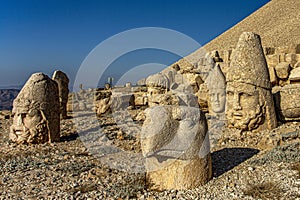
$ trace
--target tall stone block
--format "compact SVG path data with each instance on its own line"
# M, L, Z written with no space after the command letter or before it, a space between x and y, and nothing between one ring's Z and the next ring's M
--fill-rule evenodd
M67 107L69 90L68 87L69 83L69 79L65 73L61 71L57 70L58 71L55 71L52 77L52 78L58 85L59 96L60 104L60 114L62 119L66 119L67 117Z

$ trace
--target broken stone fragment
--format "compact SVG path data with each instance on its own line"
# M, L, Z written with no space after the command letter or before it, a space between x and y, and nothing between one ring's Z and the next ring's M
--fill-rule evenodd
M287 62L282 62L278 64L275 68L277 77L281 79L287 79L289 77L289 73L291 68L289 63Z

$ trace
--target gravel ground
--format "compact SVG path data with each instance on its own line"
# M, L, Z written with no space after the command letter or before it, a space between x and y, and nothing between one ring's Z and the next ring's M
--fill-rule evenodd
M0 119L0 165L1 169L0 184L0 199L290 199L300 199L300 122L284 124L274 130L255 133L249 132L244 133L231 129L222 129L220 138L212 149L213 171L213 179L203 186L190 190L171 190L160 192L147 190L145 184L145 174L143 170L139 138L136 134L129 132L137 129L140 124L128 120L129 125L125 131L123 122L116 121L110 116L101 117L97 122L89 121L79 131L79 123L91 118L88 113L82 113L61 122L61 142L52 144L32 145L16 145L8 140L8 132L12 119ZM98 144L106 144L109 148L100 149ZM96 134L99 124L102 129L102 134Z

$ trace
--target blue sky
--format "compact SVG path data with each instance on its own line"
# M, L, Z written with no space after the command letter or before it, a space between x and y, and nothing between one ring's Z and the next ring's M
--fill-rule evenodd
M22 85L33 72L43 72L51 77L54 70L59 69L67 73L72 81L85 57L101 42L114 35L130 29L142 27L161 27L175 30L187 35L203 45L211 40L268 2L268 0L243 0L221 1L217 0L211 1L187 0L102 0L0 0L0 86L15 85ZM169 60L165 59L164 64L172 63L176 57L170 56ZM158 62L154 56L153 63ZM135 59L132 55L129 59Z

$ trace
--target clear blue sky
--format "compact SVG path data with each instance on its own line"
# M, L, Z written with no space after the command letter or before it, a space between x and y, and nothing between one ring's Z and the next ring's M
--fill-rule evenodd
M186 34L203 45L211 40L268 2L268 0L233 0L225 1L217 0L211 1L187 0L84 0L0 0L0 86L15 85L22 85L32 73L41 71L51 76L54 70L59 69L66 71L72 82L79 67L89 52L105 39L123 31L140 27L160 27L172 29Z

